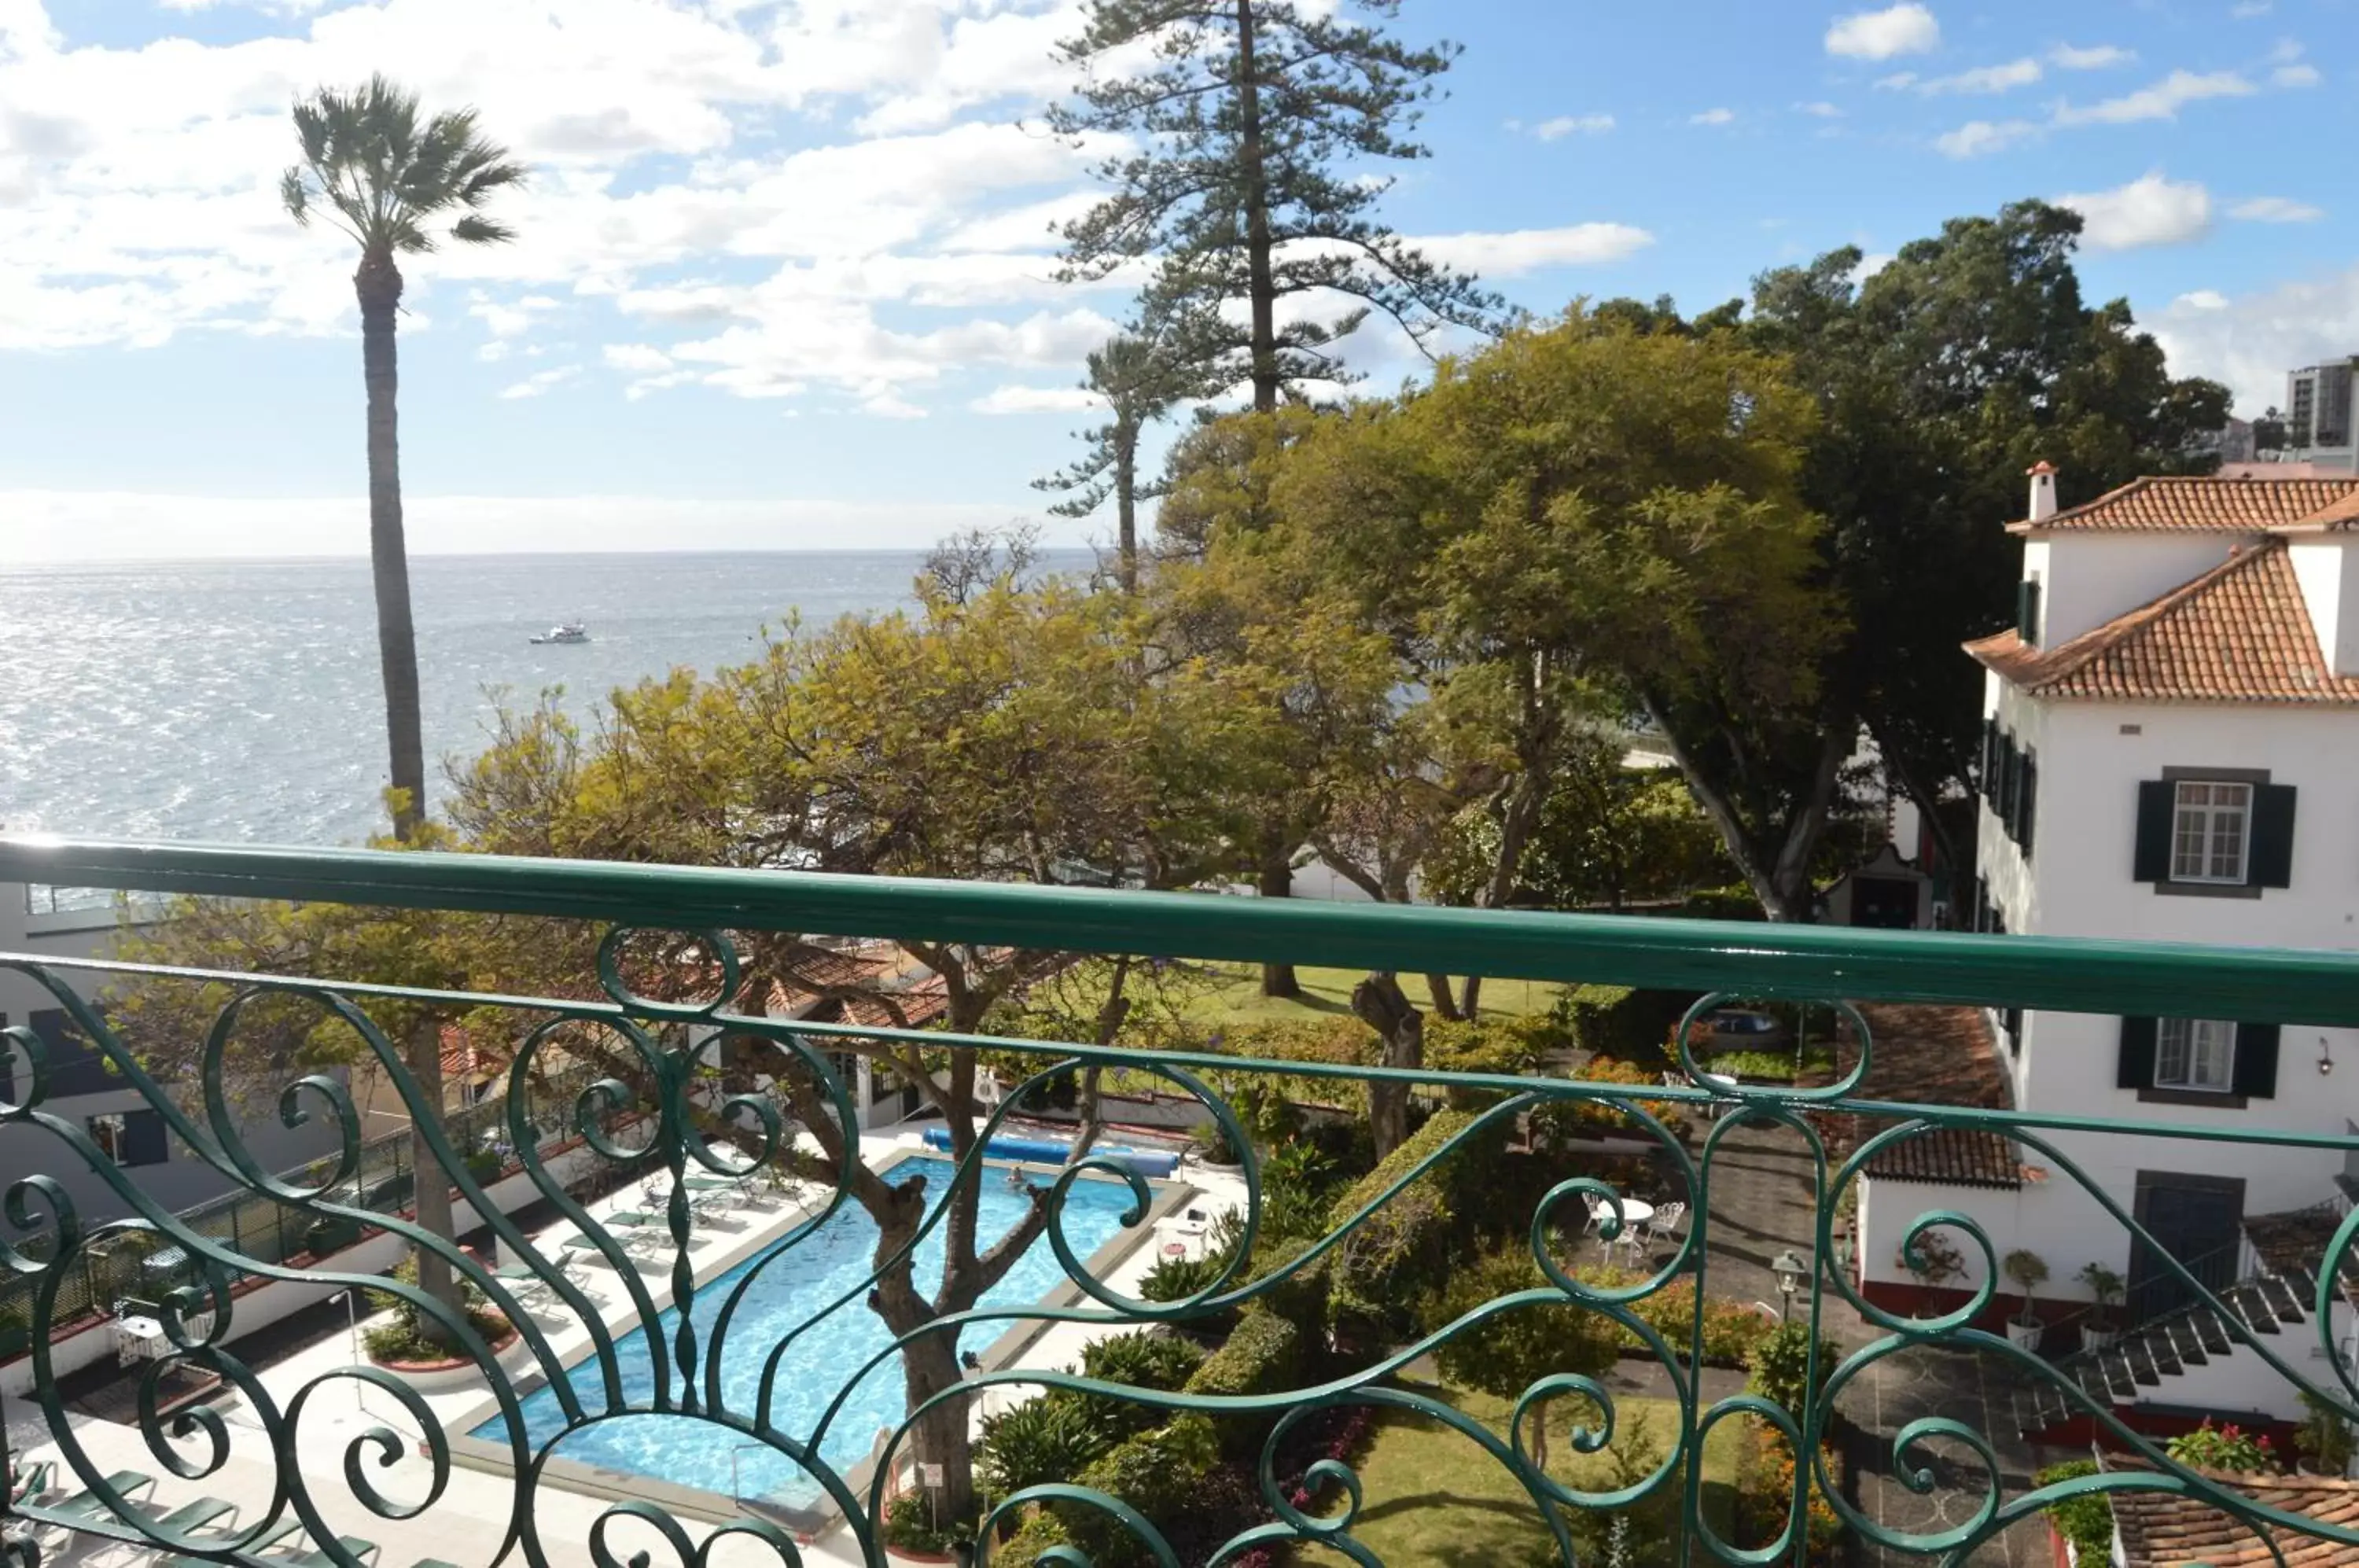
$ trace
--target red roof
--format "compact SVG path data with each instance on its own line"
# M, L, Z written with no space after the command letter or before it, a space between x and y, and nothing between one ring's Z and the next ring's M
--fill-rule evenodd
M2057 648L2043 650L2024 644L2015 629L1964 645L1969 654L2026 692L2058 700L2224 702L2342 705L2359 702L2359 678L2335 675L2323 655L2284 540L2273 539L2237 551L2218 568Z
M2261 532L2275 528L2303 523L2321 512L2359 495L2359 478L2261 478L2203 476L2143 476L2080 506L2065 508L2040 521L2022 520L2006 525L2015 533L2085 532Z

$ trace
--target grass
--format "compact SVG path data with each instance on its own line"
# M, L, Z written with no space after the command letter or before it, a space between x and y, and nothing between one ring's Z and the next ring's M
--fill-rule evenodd
M1208 985L1188 1007L1189 1015L1212 1022L1299 1018L1349 1013L1352 989L1367 975L1364 970L1302 966L1296 972L1304 995L1299 998L1269 998L1260 995L1260 969L1248 965L1208 965ZM1563 988L1558 983L1485 979L1481 995L1481 1013L1495 1017L1545 1014L1553 1007ZM1403 988L1422 1009L1430 1007L1423 977L1403 975Z
M1556 1546L1529 1496L1489 1454L1461 1434L1428 1418L1398 1413L1387 1417L1358 1468L1366 1502L1352 1534L1383 1563L1452 1568L1515 1568L1559 1562ZM1704 1445L1701 1506L1707 1519L1725 1539L1732 1527L1742 1422L1729 1420L1714 1429ZM1571 1412L1560 1403L1552 1431L1550 1474L1571 1485L1596 1490L1611 1485L1608 1454L1574 1454L1564 1436ZM1679 1407L1670 1400L1624 1399L1616 1411L1623 1432L1644 1412L1658 1444L1667 1451L1678 1428ZM1505 1437L1511 1404L1479 1393L1448 1388L1423 1388ZM1295 1558L1302 1564L1343 1565L1347 1559L1322 1547L1299 1547Z

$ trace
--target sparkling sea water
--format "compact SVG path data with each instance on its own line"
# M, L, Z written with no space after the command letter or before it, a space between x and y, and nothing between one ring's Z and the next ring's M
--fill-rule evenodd
M365 559L117 563L10 568L0 547L0 827L80 834L319 845L355 844L387 825L379 799L388 775L372 584ZM558 685L577 719L610 691L682 666L704 673L758 657L763 631L798 612L806 629L850 614L908 604L921 551L851 551L424 557L410 561L430 801L441 787L440 759L473 757L488 743L498 691L519 708ZM569 619L587 623L589 645L534 647L528 638ZM1051 551L1041 563L1054 572L1085 568L1087 552Z
M723 1351L723 1382L729 1410L751 1416L765 1359L777 1341L847 1293L853 1299L801 1334L783 1359L772 1414L778 1429L802 1441L858 1367L891 1345L892 1334L863 1299L875 1262L876 1225L857 1203L846 1203L828 1223L764 1269L736 1311ZM673 1414L605 1419L561 1439L553 1453L563 1459L708 1491L810 1508L823 1496L821 1486L790 1460L734 1429ZM907 1410L898 1357L887 1356L861 1379L821 1443L821 1456L841 1474L867 1456L881 1428L898 1426ZM1065 1235L1084 1262L1117 1232L1133 1199L1126 1184L1084 1178L1071 1187L1063 1210ZM1067 1278L1044 1236L983 1299L984 1308L1035 1303ZM985 1170L979 1187L978 1248L986 1251L1029 1207L1029 1198L1008 1190L995 1166ZM617 1340L617 1364L626 1403L645 1409L653 1392L653 1365L643 1333ZM700 1284L691 1313L704 1349L720 1306L752 1266L751 1261ZM563 1412L546 1387L521 1400L527 1438L536 1452L563 1429ZM890 1168L895 1179L922 1172L937 1203L956 1166L949 1160L916 1155ZM939 1225L919 1247L915 1279L925 1294L939 1284L945 1244ZM603 1409L603 1374L587 1359L569 1373L588 1414ZM962 1335L962 1348L980 1352L1017 1319L973 1326ZM506 1446L506 1422L497 1415L473 1427L470 1435ZM668 1309L659 1321L669 1353L679 1314Z

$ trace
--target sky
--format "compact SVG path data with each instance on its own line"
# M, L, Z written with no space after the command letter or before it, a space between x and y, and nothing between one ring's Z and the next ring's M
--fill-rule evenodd
M529 187L497 205L519 241L414 258L400 326L402 463L414 551L919 547L952 529L1039 516L1030 480L1068 462L1091 415L1080 362L1122 318L1135 278L1091 288L1057 283L1053 223L1087 210L1105 146L1071 147L1047 133L1040 111L1071 82L1052 48L1073 32L1076 0L0 0L0 565L107 558L358 553L366 548L360 357L349 241L288 220L276 196L298 93L386 71L438 108L468 104L533 168ZM1520 306L1546 315L1580 297L1670 295L1691 310L1739 295L1759 270L1856 245L1869 266L1949 219L2038 195L2084 212L2083 287L2093 299L2125 298L2181 372L2223 378L2247 416L2281 398L2286 368L2359 351L2359 0L1935 0L1858 8L1791 0L1405 0L1394 27L1407 39L1463 46L1421 131L1432 156L1395 169L1381 216ZM1389 390L1422 364L1398 334L1369 328L1352 347L1369 388ZM1108 523L1052 521L1055 542L1103 539Z

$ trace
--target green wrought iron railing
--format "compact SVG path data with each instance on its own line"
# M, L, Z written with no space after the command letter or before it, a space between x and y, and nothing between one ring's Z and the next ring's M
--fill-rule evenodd
M2343 1280L2358 1215L2328 1225L2268 1320L2185 1265L2123 1184L2114 1147L2189 1147L2191 1169L2310 1160L2325 1194L2359 1137L2244 1121L1929 1104L1874 1088L1903 1078L1861 1006L1900 1003L2347 1027L2359 1023L2359 959L2348 954L1615 919L432 855L0 839L0 881L514 918L594 932L594 972L490 991L0 953L0 969L41 989L168 1127L176 1150L292 1215L375 1224L460 1280L464 1297L331 1257L299 1263L162 1209L47 1089L42 1041L13 1029L15 1103L0 1109L6 1229L2 1262L31 1292L30 1396L60 1487L11 1489L4 1536L20 1562L96 1535L184 1560L271 1564L299 1529L319 1563L594 1563L888 1562L887 1536L995 1562L1086 1564L1383 1561L1387 1509L1354 1468L1373 1445L1436 1431L1485 1456L1556 1561L1809 1563L1868 1549L1953 1563L2071 1498L2205 1504L2272 1543L2309 1535L2359 1549L2359 1531L2169 1454L2150 1410L2199 1355L2144 1346L2128 1399L2000 1329L2010 1287L1987 1185L1923 1208L1924 1172L1886 1178L1898 1152L1947 1138L2000 1139L2017 1182L2071 1192L2214 1346L2336 1422L2358 1419ZM910 999L932 995L956 1023L985 1019L965 977L1089 996L1183 961L1660 988L1687 1004L1658 1078L1571 1076L1571 1058L1465 1072L1339 1054L1255 1055L1250 1030L1142 1050L1108 1007L1096 1040L912 1025ZM323 1121L342 1152L300 1181L259 1167L235 1095L241 1023L270 1005L307 1007L384 1075L497 1245L490 1259L419 1220L345 1203L364 1140L343 1076L302 1073L265 1100L288 1126ZM127 1235L179 1247L193 1271L167 1299L125 1428L78 1419L59 1388L58 1292L88 1251ZM504 1116L543 1220L490 1203L391 1031L453 1018L515 1061ZM368 1286L446 1352L446 1368L325 1365L304 1378L243 1353L258 1290ZM2100 1474L2035 1486L2020 1440L1930 1409L1883 1425L1862 1392L1905 1357L1976 1357L1977 1376L2042 1392L2049 1431L2114 1454ZM1731 1001L1810 1005L1842 1020L1832 1068L1783 1084L1713 1076L1701 1044L1714 1009ZM1756 1351L1752 1392L1706 1397L1726 1309L1775 1290L1764 1254L1796 1252L1797 1367ZM161 1082L99 994L135 985L201 993L213 1017L192 1078ZM1422 1371L1517 1364L1513 1323L1540 1314L1542 1350L1493 1419ZM582 1159L553 1169L526 1086L559 1059L592 1077L571 1108ZM865 1128L885 1072L922 1088L947 1164ZM1676 1416L1642 1453L1592 1351L1601 1335ZM783 985L822 937L899 944L861 984ZM1802 1216L1781 1236L1735 1170L1772 1144L1788 1153ZM1734 1508L1711 1469L1732 1421L1801 1463L1745 1471ZM1352 1124L1444 1105L1364 1175ZM657 1171L631 1211L585 1202L602 1166ZM56 1172L62 1162L102 1181L127 1215L85 1221ZM1196 1138L1168 1175L1147 1127L1108 1128L1112 1102ZM1521 1252L1522 1280L1470 1301L1462 1280ZM162 1410L172 1376L217 1378L221 1399ZM1082 1355L1082 1342L1144 1327L1167 1345ZM1063 1138L1071 1160L1024 1165L1018 1137ZM1638 1192L1686 1222L1642 1231ZM929 991L913 963L927 954L960 977ZM168 1508L131 1443L171 1476Z

